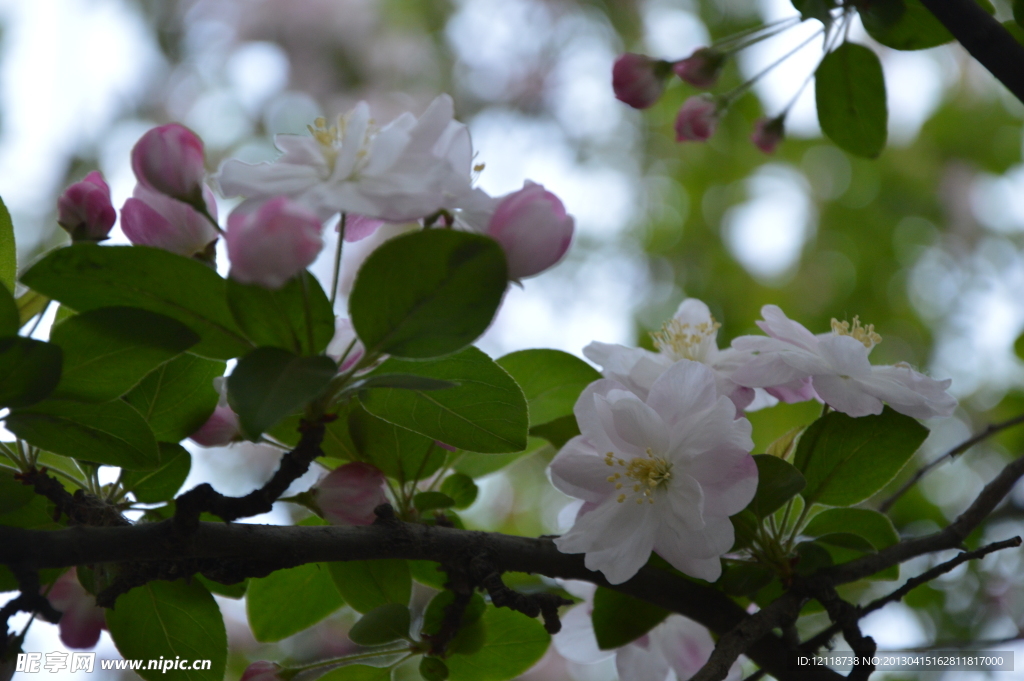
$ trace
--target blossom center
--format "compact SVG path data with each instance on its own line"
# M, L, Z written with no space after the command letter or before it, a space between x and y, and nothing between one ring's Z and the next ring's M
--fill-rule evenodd
M346 115L339 115L335 125L327 126L327 120L323 117L316 118L313 125L307 125L307 129L315 140L319 143L321 152L330 171L333 172L337 158L345 140L349 120ZM369 142L375 130L371 120L364 134L364 138L358 142L360 147L356 154L356 162L364 161L368 153ZM354 142L350 138L349 143Z
M621 466L626 470L609 475L606 481L615 483L615 488L620 491L632 479L632 490L637 504L642 504L646 500L649 504L654 504L654 492L658 487L666 484L671 478L672 463L661 457L654 456L650 448L646 450L647 457L636 457L628 462L621 458L617 457L611 451L605 454L605 463L609 466ZM620 493L616 500L622 504L627 498L627 493Z
M710 317L708 321L695 324L686 323L674 318L665 323L660 331L650 333L654 344L658 351L676 361L684 359L703 362L710 348L714 346L716 333L721 324Z
M834 318L831 321L831 328L834 334L844 336L849 336L862 343L866 348L870 349L881 342L882 338L879 334L875 332L873 324L862 326L858 316L854 316L852 326L850 322L846 321L841 322Z

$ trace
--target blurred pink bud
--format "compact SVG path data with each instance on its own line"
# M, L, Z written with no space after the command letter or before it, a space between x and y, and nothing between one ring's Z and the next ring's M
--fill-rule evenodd
M278 673L282 669L281 666L273 662L261 660L250 664L244 671L239 681L282 681Z
M384 493L385 477L381 471L370 464L359 462L352 462L337 468L319 482L312 490L316 504L321 510L325 519L335 525L369 525L375 521L374 508L388 502Z
M751 135L751 141L763 152L767 154L773 153L777 146L784 138L784 119L782 115L771 119L765 118L761 118L754 122L754 129Z
M137 184L132 197L127 200L121 211L121 229L133 244L150 246L163 249L188 257L196 256L212 261L212 246L218 238L218 231L209 220L187 204L150 189L142 184ZM208 212L216 219L216 203L211 191L205 187L204 194Z
M288 198L283 196L268 200L251 212L233 212L229 219L225 238L231 263L230 277L243 283L254 283L270 289L279 289L290 279L300 273L315 260L323 245L320 220L316 215Z
M71 568L57 579L46 596L55 609L63 613L59 623L59 633L61 641L69 648L86 649L94 647L100 638L101 630L106 628L105 610L97 606L95 598L79 582L75 568Z
M671 64L665 61L652 59L641 54L627 53L620 56L613 65L612 76L612 85L616 98L632 107L639 109L648 108L657 102L664 89L665 79L671 68Z
M207 421L196 431L189 436L196 443L205 447L218 447L225 446L240 439L240 426L237 414L227 405L218 405Z
M325 350L326 354L337 362L341 362L339 366L339 371L346 371L356 364L365 354L365 347L356 335L350 319L338 317L336 321L336 327L335 334Z
M522 189L505 196L498 203L487 227L486 233L499 242L505 251L509 278L517 280L540 273L557 263L567 251L573 235L574 219L567 214L564 206L557 196L545 190L543 186L527 181Z
M673 64L672 69L679 78L695 87L705 89L713 87L718 79L726 59L726 55L711 48L699 48L689 57Z
M58 224L68 232L74 241L101 241L106 239L117 217L116 212L111 202L110 190L99 171L92 171L82 180L69 186L58 199Z
M131 153L132 168L139 182L153 190L196 206L202 200L205 163L203 143L195 133L180 124L173 123L154 128L145 133L136 144Z
M357 242L372 235L379 227L386 223L382 220L357 214L348 214L346 217L346 222L344 238L345 242Z
M675 123L676 141L705 141L714 133L719 115L719 108L716 102L708 96L701 95L689 98L685 101L677 115Z

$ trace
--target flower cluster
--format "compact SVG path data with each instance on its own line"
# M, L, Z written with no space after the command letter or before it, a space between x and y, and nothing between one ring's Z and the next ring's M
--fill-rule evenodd
M602 571L610 583L620 583L634 576L653 551L686 574L714 582L722 572L719 558L733 546L733 527L728 518L746 507L757 489L757 470L752 458L751 425L743 416L744 410L764 406L776 399L788 402L817 399L834 409L855 417L881 413L885 402L898 412L920 419L951 415L957 403L946 391L950 383L929 378L906 365L872 366L867 354L881 339L872 326L833 320L831 333L815 335L771 305L763 307L764 320L757 323L768 335L736 337L729 349L717 348L717 325L704 302L690 298L653 338L657 352L593 342L583 352L602 367L604 378L585 388L574 411L581 433L562 448L550 466L551 481L559 490L584 501L572 529L554 542L565 553L584 553L587 568Z

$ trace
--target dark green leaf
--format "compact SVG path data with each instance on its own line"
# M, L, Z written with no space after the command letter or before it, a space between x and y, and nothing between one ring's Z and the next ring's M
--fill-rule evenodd
M424 634L433 635L440 631L445 615L445 609L454 602L454 595L452 591L445 590L435 596L430 602L424 612L422 630ZM486 603L480 594L474 592L464 610L461 617L461 625L467 627L480 620L487 610Z
M32 339L12 336L0 340L0 408L7 407L15 408L26 407L44 399L54 390L60 379L62 363L62 350L56 345Z
M159 249L146 247L98 246L94 244L76 244L51 252L21 277L26 285L81 312L99 307L120 306L136 307L166 315L183 323L199 335L201 340L192 350L196 354L217 359L230 359L243 354L253 346L237 326L226 303L225 282L213 270L197 261Z
M385 387L418 390L439 390L456 387L459 383L408 374L374 374L353 382L349 388L353 392L368 388L381 388Z
M50 341L62 348L64 361L60 381L54 393L57 398L96 402L108 401L128 392L154 369L196 344L200 338L185 325L169 317L137 308L123 307L105 307L90 310L74 315L52 329Z
M883 514L870 509L852 508L835 508L826 510L814 516L801 533L811 537L820 537L827 534L842 532L854 533L868 541L877 551L899 542L899 537L889 518Z
M9 291L14 291L17 272L17 256L14 229L10 214L1 198L0 201L0 283Z
M449 671L446 664L440 659L436 657L423 657L420 662L419 669L420 674L425 681L446 681L449 675Z
M804 576L809 575L821 568L827 567L832 565L833 561L829 552L822 546L813 542L802 542L796 545L797 558L796 569L797 574Z
M563 417L572 416L575 403L586 386L601 378L601 374L583 360L562 351L546 349L530 349L511 353L498 359L497 363L513 377L522 389L527 400L529 412L529 421L531 428Z
M114 610L107 610L107 625L119 652L127 659L163 659L212 660L211 668L207 670L177 669L139 669L138 674L148 681L220 681L224 677L227 653L227 638L224 624L219 608L211 594L198 582L156 580L135 588L118 598Z
M474 502L478 494L478 487L470 476L460 473L456 473L446 478L445 478L439 490L448 496L453 500L455 508L460 509L466 508Z
M47 400L26 409L14 411L7 419L7 428L21 438L42 449L73 458L136 470L152 470L160 465L160 457L156 441L148 425L132 407L118 400L104 403L84 403L65 400Z
M488 607L482 618L474 627L481 626L486 637L483 645L473 654L454 654L446 660L450 672L449 681L503 681L514 678L530 669L545 653L550 643L550 636L540 622L521 613L505 608Z
M369 413L357 405L351 411L348 418L348 434L359 458L375 465L388 476L403 482L423 479L438 470L445 461L445 451L435 445L432 439L401 427L396 426Z
M620 647L635 640L645 634L662 621L670 614L668 610L630 596L599 586L594 596L592 619L599 649L608 650Z
M201 582L211 593L233 599L240 599L245 595L248 584L248 579L232 584L223 584L212 580L200 575L194 575L193 578Z
M305 271L291 279L280 290L271 290L256 284L243 284L231 279L227 280L227 301L235 321L253 345L279 347L301 355L315 355L323 352L334 335L335 329L335 318L331 304L315 277ZM306 309L310 311L310 320L306 319ZM313 343L311 348L309 339L311 335Z
M392 677L392 671L391 667L375 667L367 665L357 664L350 664L335 669L320 677L318 681L389 681Z
M421 512L438 509L449 508L455 505L455 501L445 493L429 491L418 493L413 497L414 507Z
M727 566L718 583L719 588L729 595L751 597L762 588L770 583L775 576L775 572L770 568L761 564L744 562L746 563L732 564Z
M954 36L929 12L919 0L874 0L869 3L864 3L859 10L865 29L871 37L885 46L900 50L917 50L929 48L952 41Z
M404 235L388 241L369 256L358 272L349 301L349 308L354 328L370 352L384 352L398 357L427 358L453 353L472 343L489 325L500 304L507 282L507 270L504 254L497 242L487 237L453 230L433 229Z
M16 335L21 325L20 320L20 316L16 302L8 289L0 282L0 338Z
M367 613L357 622L353 625L349 632L349 637L355 644L366 646L373 646L382 645L400 639L408 639L411 620L409 608L404 604L390 603L381 606Z
M757 533L758 528L760 525L760 519L748 508L735 515L731 516L729 520L733 523L735 537L733 550L738 550L750 546Z
M440 564L432 561L420 560L410 560L406 561L413 579L422 584L441 590L447 581L447 573L441 569Z
M411 576L407 561L394 559L381 560L332 562L328 564L331 576L337 589L348 604L358 612L365 613L388 603L408 604L411 596Z
M816 71L816 98L818 117L822 130L836 145L853 154L869 158L875 158L885 146L887 135L887 111L885 83L880 61L873 51L866 47L847 42L826 56Z
M832 21L830 11L837 6L835 0L791 0L793 6L800 12L802 20L816 19L822 22L826 27L831 25Z
M219 400L219 395L212 380L223 375L226 365L224 361L207 359L186 353L162 365L148 375L123 398L135 408L149 424L158 440L169 442L179 442L200 428L213 412Z
M477 452L497 453L522 451L526 446L528 418L526 401L520 388L504 370L477 348L468 348L454 356L437 360L414 362L392 359L387 360L377 369L377 373L406 373L459 382L459 387L438 391L403 390L391 388L368 389L360 398L367 411L383 419L452 446Z
M248 620L254 636L258 641L267 642L278 641L305 629L325 618L343 605L343 601L334 585L326 564L310 563L294 568L276 571L264 578L249 580L246 598Z
M35 494L33 487L24 484L14 478L14 471L7 469L0 469L0 515L6 514L22 507L31 502Z
M149 471L125 471L122 477L122 484L133 493L138 501L145 503L155 503L172 499L181 487L190 472L191 460L189 452L178 444L159 442L160 460L159 468Z
M802 495L808 503L818 503L834 506L848 506L864 500L879 490L893 478L910 459L928 434L927 429L915 420L886 407L881 415L853 418L838 412L830 413L811 424L801 438L794 457L794 464L803 473L807 483Z
M244 435L250 439L257 439L259 435L321 394L337 372L336 364L327 356L301 357L280 348L260 347L241 358L227 381L229 402L238 416Z
M759 518L763 519L778 509L791 498L804 489L806 482L803 475L794 466L779 458L768 454L754 455L758 470L758 485L756 493L748 508Z
M851 549L860 553L873 553L875 550L871 543L862 537L852 533L846 532L837 532L823 535L816 538L816 543L823 545Z
M522 451L502 454L493 454L462 451L457 452L452 455L454 462L453 468L457 471L473 478L478 478L497 471L520 459L533 454L549 446L547 441L538 437L528 437L526 448Z
M575 436L580 435L580 431L575 416L571 414L538 426L532 427L529 432L531 436L543 438L550 442L553 447L559 449Z

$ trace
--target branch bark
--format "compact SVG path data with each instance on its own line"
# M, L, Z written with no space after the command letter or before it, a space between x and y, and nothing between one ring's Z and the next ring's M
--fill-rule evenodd
M988 70L1021 101L1024 102L1024 47L993 17L972 0L921 0L923 5L936 17L978 62Z

